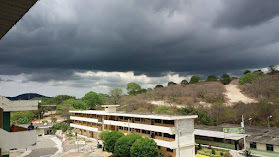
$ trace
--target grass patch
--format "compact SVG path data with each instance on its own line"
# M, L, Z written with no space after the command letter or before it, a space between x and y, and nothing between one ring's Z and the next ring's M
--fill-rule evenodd
M91 143L93 141L86 141L86 143Z
M74 141L72 141L68 144L74 144Z

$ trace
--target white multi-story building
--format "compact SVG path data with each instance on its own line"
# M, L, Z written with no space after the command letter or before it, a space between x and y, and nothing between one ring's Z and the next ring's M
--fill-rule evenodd
M70 125L77 133L89 137L98 139L98 134L103 130L116 130L123 133L128 134L134 133L139 134L144 137L153 138L157 144L159 151L163 156L168 157L168 156L175 157L195 157L194 123L194 119L198 117L197 115L185 116L157 115L136 114L132 114L122 113L116 112L116 107L120 105L102 105L105 107L105 111L95 110L69 111L74 114L69 118L75 122Z

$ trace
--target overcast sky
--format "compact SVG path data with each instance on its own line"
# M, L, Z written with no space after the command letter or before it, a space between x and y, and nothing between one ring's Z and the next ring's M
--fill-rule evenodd
M60 94L67 94L79 97L90 91L106 93L111 89L116 87L125 89L127 83L132 82L138 83L145 88L153 87L157 84L166 85L168 81L179 82L185 78L189 79L191 75L200 75L204 77L210 74L220 75L224 73L239 76L246 69L260 69L272 64L279 65L279 0L273 0L266 1L260 0L128 0L40 0L30 10L0 41L0 94L6 96L15 96L22 93L33 92L49 96L54 96Z

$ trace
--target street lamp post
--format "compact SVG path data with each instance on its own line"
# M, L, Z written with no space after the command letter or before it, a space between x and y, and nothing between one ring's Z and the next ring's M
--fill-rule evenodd
M269 123L270 120L268 119L272 118L272 115L271 115L267 117L269 130L270 133L270 121Z

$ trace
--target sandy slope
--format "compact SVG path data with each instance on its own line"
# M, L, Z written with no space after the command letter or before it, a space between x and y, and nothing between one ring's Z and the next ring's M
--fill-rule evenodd
M229 100L228 99L228 104L232 104L240 101L244 103L252 103L257 101L255 100L244 95L243 95L237 85L231 84L228 85L225 85L226 91L225 95L226 95Z

